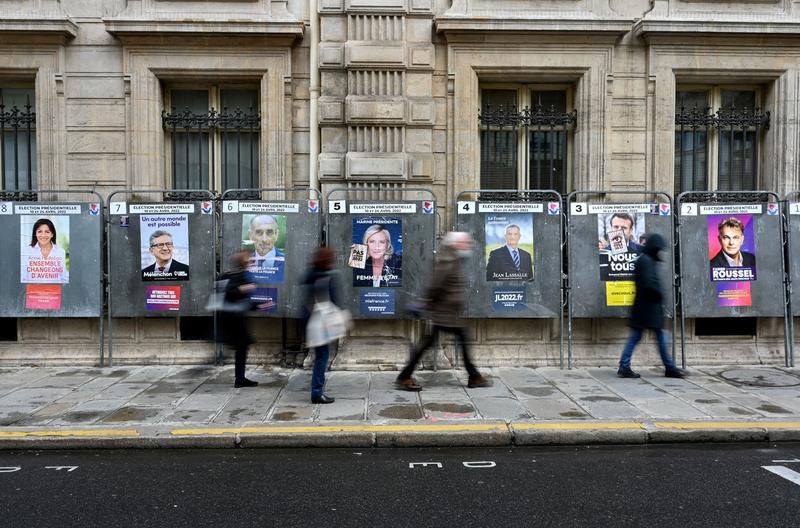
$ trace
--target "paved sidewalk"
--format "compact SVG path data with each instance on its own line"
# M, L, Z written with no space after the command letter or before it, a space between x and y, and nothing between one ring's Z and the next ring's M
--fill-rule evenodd
M260 368L247 374L261 383L257 388L233 389L231 367L193 366L127 366L111 368L37 367L0 369L0 449L27 447L307 446L495 445L670 442L677 441L761 441L800 440L800 370L775 367L719 367L690 369L691 377L683 380L664 378L661 369L642 369L640 380L618 379L613 368L560 370L556 368L497 368L484 370L495 382L491 388L467 389L463 370L419 371L416 376L425 389L419 393L399 391L392 386L397 372L331 371L326 392L337 399L331 406L310 404L310 371Z

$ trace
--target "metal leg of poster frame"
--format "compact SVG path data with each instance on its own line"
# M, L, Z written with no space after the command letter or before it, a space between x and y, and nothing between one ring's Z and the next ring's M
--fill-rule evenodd
M434 336L433 351L433 371L436 372L438 371L438 358L439 354L438 343L438 334ZM426 327L426 331L433 331L432 323L427 321L424 323Z
M105 345L104 340L105 329L104 326L104 315L101 309L101 314L99 318L98 317L100 339L99 342L100 364L101 368L103 366L104 346Z
M282 364L285 365L287 360L288 349L287 344L287 322L285 317L281 317L281 344L282 360Z
M572 368L572 361L573 353L572 349L573 337L572 312L572 306L570 297L570 293L568 290L567 295L567 324L568 346L568 355L567 353L568 360L567 367L570 371Z

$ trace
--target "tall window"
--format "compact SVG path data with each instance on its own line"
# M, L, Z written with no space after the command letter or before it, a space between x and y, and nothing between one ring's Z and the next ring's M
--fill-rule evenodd
M35 97L33 89L25 88L0 88L0 168L2 168L2 190L17 191L35 190L37 185L36 126Z
M259 175L259 152L261 119L258 104L258 90L253 88L212 86L204 89L173 88L168 91L167 109L161 115L166 136L168 170L172 177L172 187L178 189L202 189L221 190L233 188L256 188L260 186Z
M769 128L769 112L762 113L759 105L760 91L756 88L745 89L721 87L689 87L676 91L675 142L675 193L689 191L718 190L722 191L753 190L758 187L759 147L763 132Z
M481 150L481 187L485 189L553 189L563 193L567 191L570 164L568 155L572 139L571 132L577 122L577 114L571 110L570 92L566 87L529 85L490 85L481 89L481 112L479 117Z

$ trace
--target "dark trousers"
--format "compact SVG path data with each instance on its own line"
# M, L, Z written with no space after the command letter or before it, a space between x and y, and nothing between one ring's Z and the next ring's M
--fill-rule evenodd
M318 397L323 395L325 380L325 373L329 357L329 344L314 348L315 356L312 370L311 391L312 397Z
M235 380L240 381L245 379L245 373L247 357L248 344L244 343L240 343L235 346Z
M434 325L430 333L425 336L417 347L412 353L410 360L398 377L400 379L407 379L411 376L416 366L424 354L432 345L436 335L440 332L445 332L454 334L456 341L456 346L461 346L465 368L470 377L479 375L478 371L471 361L469 354L466 336L466 330L462 327L447 327Z

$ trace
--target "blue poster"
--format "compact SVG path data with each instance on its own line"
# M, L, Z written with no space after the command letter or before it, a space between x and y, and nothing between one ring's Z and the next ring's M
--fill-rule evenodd
M497 312L513 312L524 311L526 308L526 290L523 288L494 288L492 294L492 311Z
M242 214L242 242L241 249L252 253L248 268L255 283L283 283L284 279L286 241L287 237L286 215L262 214Z
M382 316L386 316L395 315L395 290L383 289L378 289L374 290L360 291L360 311L361 315Z
M277 313L278 305L278 292L277 288L271 288L257 287L251 296L251 300L257 304L257 310L264 313Z

